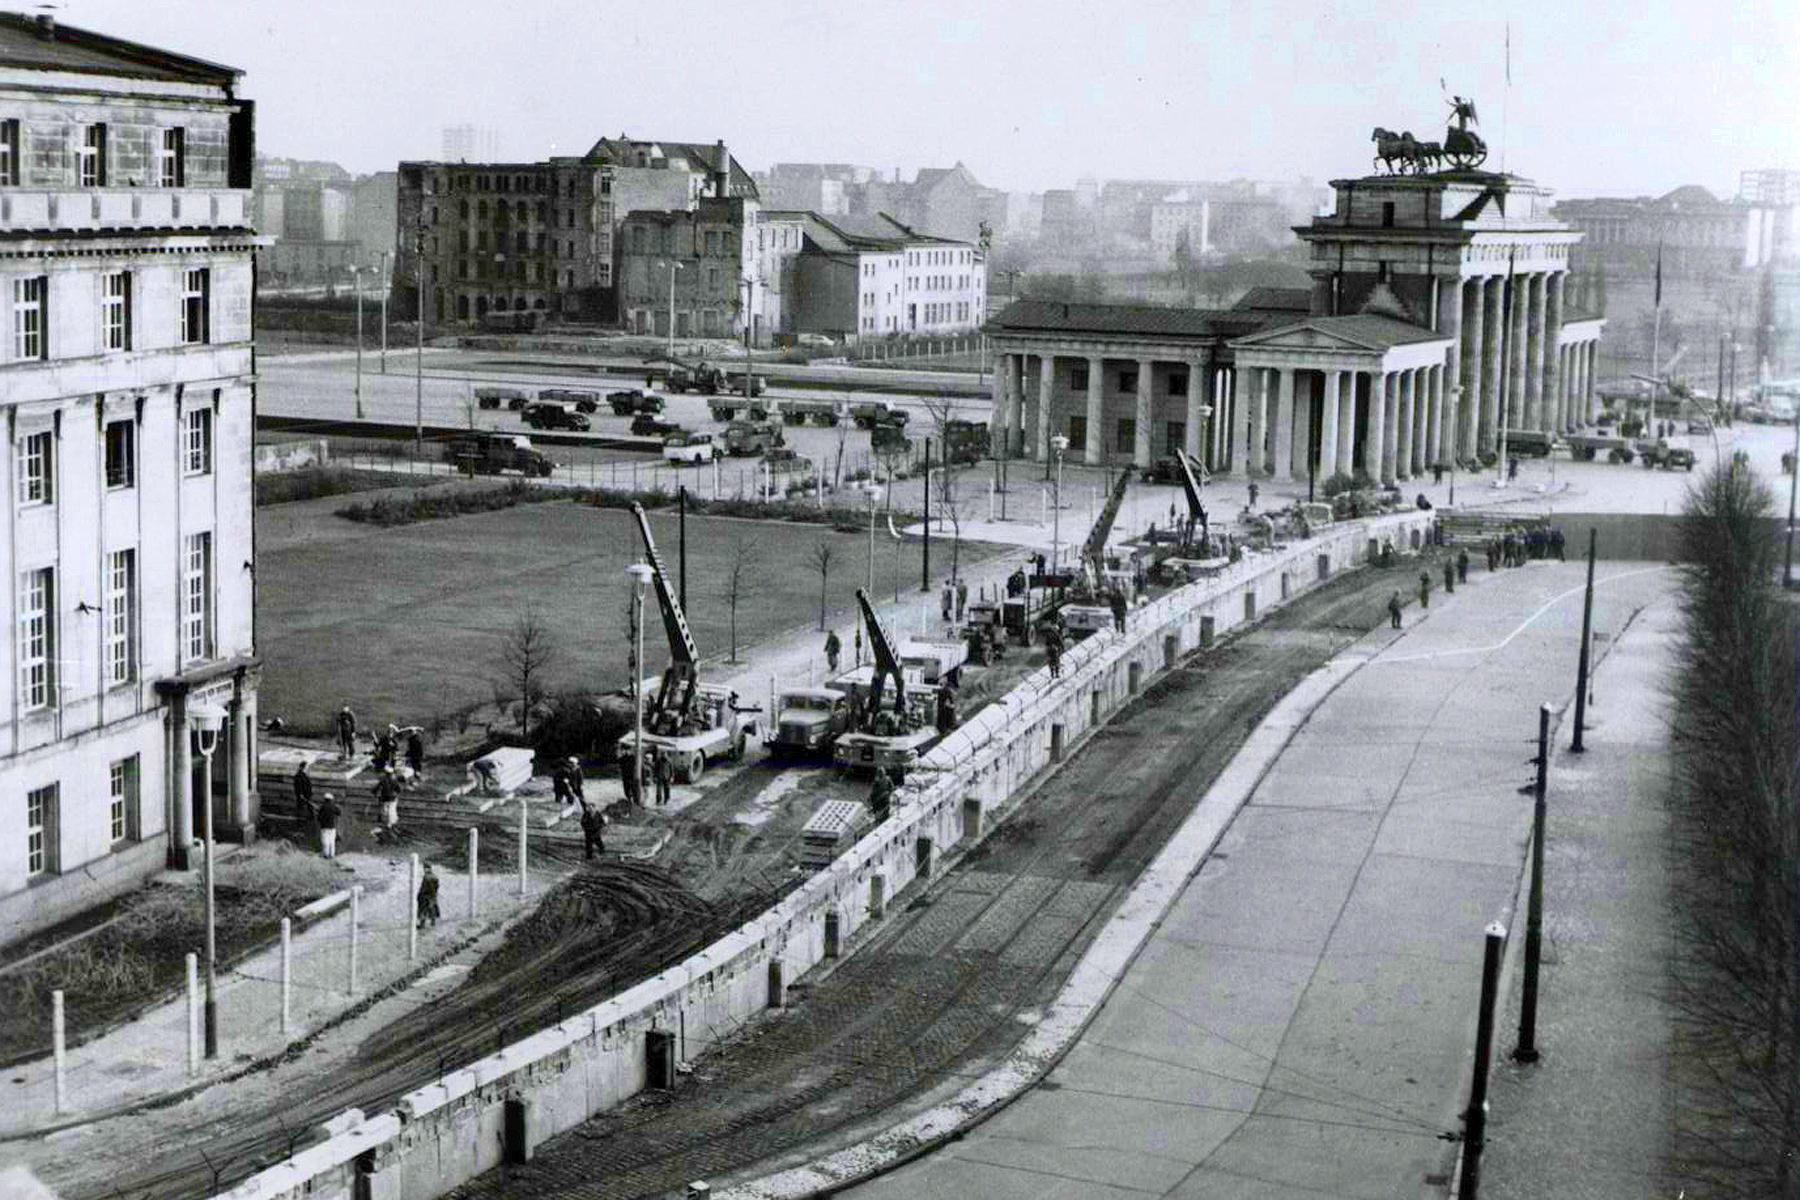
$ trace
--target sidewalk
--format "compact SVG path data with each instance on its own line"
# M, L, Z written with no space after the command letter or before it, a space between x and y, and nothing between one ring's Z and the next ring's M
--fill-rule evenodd
M1458 1132L1467 1094L1484 924L1497 919L1513 926L1532 806L1518 785L1529 782L1538 703L1568 699L1581 617L1581 566L1537 564L1473 579L1423 613L1409 608L1404 632L1379 630L1331 670L1349 672L1309 714L1267 770L1227 768L1190 823L1230 822L1215 846L1184 828L1170 844L1190 847L1187 864L1159 862L1152 871L1177 880L1168 907L1134 891L1070 982L1077 988L1091 960L1120 964L1081 1015L1068 1016L1061 1000L1045 1018L1086 1025L1039 1082L986 1122L967 1129L969 1106L944 1104L934 1135L962 1130L925 1157L853 1189L860 1196L952 1195L1062 1197L1143 1194L1221 1197L1446 1195L1457 1149L1440 1135ZM1594 628L1616 636L1636 610L1669 590L1667 570L1623 565L1601 569ZM740 1185L732 1194L770 1196L855 1176L855 1152L827 1165ZM1593 739L1621 738L1634 720L1625 706L1595 712ZM883 1143L918 1146L908 1125L861 1147L863 1170ZM1601 700L1636 681L1600 672ZM1500 1054L1513 1042L1503 1028L1495 1034ZM1517 1194L1566 1194L1560 1184Z
M478 877L477 917L468 917L468 875L439 869L441 922L419 933L417 959L408 958L409 868L406 859L345 853L338 860L346 867L345 884L362 883L357 926L357 989L349 991L350 904L292 936L290 1035L281 1026L281 951L278 943L217 976L218 1057L202 1060L197 1074L188 1073L188 1009L185 994L67 1053L65 1114L55 1114L54 1063L49 1057L5 1072L5 1111L0 1113L0 1143L101 1120L224 1081L313 1037L358 1006L529 909L563 873L539 868L529 873L527 898L520 900L517 871L498 875L486 870ZM423 998L415 983L411 1002Z

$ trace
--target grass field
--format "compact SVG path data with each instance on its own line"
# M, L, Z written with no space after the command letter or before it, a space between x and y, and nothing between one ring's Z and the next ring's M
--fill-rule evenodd
M630 512L557 502L381 530L357 537L297 539L258 553L259 650L265 662L259 708L263 719L279 716L296 730L322 732L339 705L349 702L362 723L424 723L432 716L491 701L505 631L530 606L559 644L559 660L547 673L551 686L607 690L625 684L629 587L625 569L642 547ZM702 656L722 658L729 650L729 608L720 591L738 546L746 564L737 620L740 655L761 638L818 623L819 586L813 548L822 538L834 548L828 596L832 622L846 629L854 618L854 591L867 575L867 537L816 526L691 517L688 522L688 618ZM921 547L892 542L883 531L876 540L875 594L893 597L897 570L903 592L917 596ZM651 600L645 630L646 666L659 671L666 661L666 642ZM677 569L675 516L651 517L659 549L672 577ZM1000 547L964 544L964 563L1000 552ZM933 539L933 568L948 568L949 542Z

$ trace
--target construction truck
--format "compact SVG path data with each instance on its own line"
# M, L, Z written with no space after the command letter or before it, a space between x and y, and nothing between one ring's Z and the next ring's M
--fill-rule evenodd
M846 402L840 399L790 397L780 399L777 403L780 417L788 425L800 425L809 422L823 426L836 426L847 413Z
M990 448L990 436L988 427L980 422L958 419L946 420L942 427L942 458L950 463L971 464L979 462L988 456Z
M1121 471L1080 552L1080 574L1076 577L1071 595L1060 609L1063 626L1072 637L1080 638L1099 630L1111 628L1115 620L1110 601L1112 592L1121 591L1129 604L1134 590L1132 572L1108 568L1105 552L1106 543L1130 481L1130 472Z
M858 726L837 737L833 759L840 769L851 771L872 771L882 769L910 769L939 736L936 726L938 688L924 685L915 675L911 681L891 639L862 588L856 592L875 661L866 687L857 687ZM891 711L882 709L886 681L892 678L894 691Z
M846 691L830 687L792 689L781 694L778 706L778 714L765 741L766 748L776 757L827 756L832 755L838 737L850 727L851 697Z
M663 374L667 390L678 393L692 391L705 395L715 395L726 389L726 382L720 369L705 362L689 363L680 359L669 358L662 360L664 368Z
M772 422L739 418L730 421L724 435L725 452L733 456L760 456L773 448L784 444L784 436L780 426Z
M743 417L755 422L762 422L769 419L771 411L769 404L759 399L747 399L739 394L719 394L708 399L708 410L715 420L728 422ZM741 391L741 376L732 378Z
M940 640L917 638L903 638L898 647L898 657L902 667L926 684L956 686L960 679L960 669L969 659L969 647L965 640Z
M510 471L517 471L527 476L546 477L553 472L553 464L549 458L533 447L528 436L475 433L454 438L445 444L444 456L457 470L469 474L499 474Z
M690 783L700 780L709 764L720 760L741 761L749 741L760 738L757 706L739 705L737 693L729 688L701 683L696 672L699 655L686 619L655 546L645 511L639 503L631 505L652 571L654 588L669 644L671 661L653 695L645 688L642 744L645 755L658 751L671 758L677 779ZM619 753L622 758L633 755L637 746L636 733L620 738Z
M856 426L860 428L872 428L878 424L905 424L910 418L910 412L896 407L886 400L874 399L858 401L849 405L848 411Z

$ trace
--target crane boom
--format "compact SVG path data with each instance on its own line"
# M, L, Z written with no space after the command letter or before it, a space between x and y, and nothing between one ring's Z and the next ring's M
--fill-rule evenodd
M1087 582L1097 595L1105 588L1105 546L1129 483L1130 471L1122 471L1117 479L1111 493L1082 547L1082 560L1087 576Z
M696 666L699 656L685 617L658 552L643 507L635 501L631 507L639 528L653 573L653 581L670 649L671 663L664 674L663 684L655 703L655 711L659 714L672 713L677 723L686 716L694 701L697 688Z
M1174 456L1180 467L1181 480L1188 507L1188 516L1186 534L1183 540L1184 546L1192 542L1195 524L1204 522L1205 515L1200 493L1200 482L1205 470L1199 463L1189 457L1184 451L1177 449Z
M896 690L895 711L903 714L905 710L905 690L904 675L886 630L868 598L866 591L859 588L855 593L868 631L874 659L874 671L871 686L871 697L868 710L871 715L878 710L886 676L893 675Z

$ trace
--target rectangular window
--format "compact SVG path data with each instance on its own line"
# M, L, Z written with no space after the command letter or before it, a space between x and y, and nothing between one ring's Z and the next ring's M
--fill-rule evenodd
M24 436L16 443L16 465L18 485L18 505L23 506L53 503L54 497L54 437L48 431Z
M107 561L105 627L105 657L107 682L110 687L127 684L135 680L135 627L137 602L136 589L135 550L127 549L108 554Z
M188 410L185 419L184 473L188 475L209 474L212 469L212 411L209 407L200 406Z
M1396 207L1394 202L1382 202L1382 227L1389 228L1394 227Z
M16 360L41 360L47 357L47 276L33 276L14 279L12 286L12 357Z
M54 595L55 585L53 567L24 571L20 578L19 612L18 619L20 690L22 706L27 712L49 708L55 699Z
M57 873L58 785L53 783L32 790L27 793L26 843L28 876L36 877Z
M111 840L115 844L140 839L139 806L139 762L137 754L111 763L109 770L109 807Z
M105 429L105 461L106 485L110 490L135 487L135 422L128 418L107 422Z
M1122 368L1119 373L1119 389L1124 392L1134 392L1138 385L1138 370L1134 368Z
M210 531L191 535L186 539L182 607L183 637L183 663L189 664L210 658L213 651L212 540Z
M1087 419L1085 415L1070 415L1067 420L1067 435L1069 439L1071 449L1082 449L1086 447Z
M162 130L158 156L159 187L183 187L185 180L185 130L179 126Z
M1188 373L1184 371L1171 371L1166 378L1166 394L1172 396L1185 396L1188 385Z
M20 122L15 118L0 120L0 186L17 186L20 182Z
M84 127L83 140L78 152L78 185L82 187L102 187L106 185L106 139L107 127L103 124L95 124Z
M210 268L195 268L183 270L183 285L181 311L181 340L183 344L206 344L209 339Z
M715 230L708 230L705 235L705 250L707 254L712 255L719 253L719 233Z
M1135 418L1118 418L1116 425L1115 451L1123 453L1132 453L1135 449Z
M132 277L128 271L106 273L102 278L102 302L103 348L108 351L126 351L131 349L131 319Z

